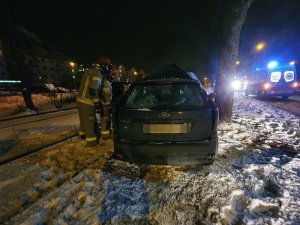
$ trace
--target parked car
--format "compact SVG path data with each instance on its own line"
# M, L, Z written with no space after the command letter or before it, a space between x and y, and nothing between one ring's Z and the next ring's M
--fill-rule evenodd
M133 82L128 91L121 99L115 107L113 115L113 128L114 154L115 158L135 163L150 164L186 165L205 164L209 164L213 162L217 150L218 142L217 127L219 114L218 109L202 87L199 81L194 79L185 72L173 65L171 65L141 80Z

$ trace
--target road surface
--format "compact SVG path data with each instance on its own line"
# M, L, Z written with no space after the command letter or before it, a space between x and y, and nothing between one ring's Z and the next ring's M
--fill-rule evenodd
M59 140L68 135L77 131L79 126L79 120L78 116L77 109L72 109L70 110L62 111L39 115L32 116L23 118L17 118L9 120L0 121L0 162L12 156L20 154L29 151L33 148L36 148L43 145L51 143L56 140Z
M300 117L300 95L289 96L288 100L284 100L280 97L271 97L263 99L258 99L259 100L273 105L277 107L285 110L291 113ZM253 96L253 97L257 99L258 98Z

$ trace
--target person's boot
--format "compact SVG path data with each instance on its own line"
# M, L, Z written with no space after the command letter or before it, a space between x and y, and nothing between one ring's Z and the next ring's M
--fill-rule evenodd
M79 139L81 140L85 140L86 138L86 136L84 135L79 135Z
M103 130L105 131L101 131L101 136L103 140L108 139L111 137L110 134L109 130Z

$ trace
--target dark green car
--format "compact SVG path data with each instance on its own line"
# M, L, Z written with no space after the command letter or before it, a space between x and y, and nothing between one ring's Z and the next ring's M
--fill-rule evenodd
M186 165L205 164L211 164L217 151L218 141L217 131L218 117L218 109L202 87L199 81L193 79L186 73L178 68L177 69L171 68L165 68L158 73L150 75L142 80L132 83L127 93L124 95L116 106L113 114L114 142L114 156L118 159L136 163L150 164Z

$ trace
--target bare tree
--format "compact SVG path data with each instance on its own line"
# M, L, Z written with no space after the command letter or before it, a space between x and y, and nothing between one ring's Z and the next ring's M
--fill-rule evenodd
M247 11L254 0L223 0L222 14L223 13L221 28L220 43L219 55L218 53L219 61L217 74L216 89L216 102L219 108L220 112L220 121L231 122L233 104L234 94L230 87L230 79L235 71L235 64L238 59L238 53L240 34L241 29L247 16Z

